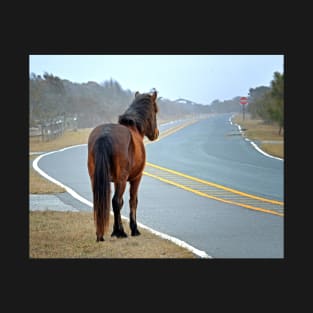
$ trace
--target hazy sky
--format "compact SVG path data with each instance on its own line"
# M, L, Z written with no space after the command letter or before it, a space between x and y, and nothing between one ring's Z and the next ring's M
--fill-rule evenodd
M268 55L261 55L29 55L29 72L41 75L45 72L73 82L84 83L91 81L101 83L112 78L120 83L121 87L132 91L146 92L155 87L158 92L158 96L173 100L184 98L202 104L210 104L214 99L227 100L237 96L247 96L250 88L255 88L259 86L269 86L275 71L283 73L284 65L284 55Z

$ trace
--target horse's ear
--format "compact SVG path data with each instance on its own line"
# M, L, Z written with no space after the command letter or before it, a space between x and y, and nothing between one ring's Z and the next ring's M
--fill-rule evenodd
M137 90L135 93L135 98L140 94Z
M152 98L155 103L157 96L157 92L155 89L152 94Z

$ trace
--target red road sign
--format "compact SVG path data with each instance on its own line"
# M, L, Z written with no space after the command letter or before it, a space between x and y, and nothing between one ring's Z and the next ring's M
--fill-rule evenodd
M248 103L248 98L246 97L241 97L240 100L240 104L245 105Z

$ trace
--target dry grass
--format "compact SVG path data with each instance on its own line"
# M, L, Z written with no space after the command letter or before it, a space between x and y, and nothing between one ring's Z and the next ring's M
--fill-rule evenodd
M29 258L34 258L195 258L196 256L186 249L184 249L169 241L160 238L145 230L139 228L141 233L141 236L132 237L129 233L129 227L124 220L124 230L129 236L126 238L119 239L115 237L111 238L109 234L105 236L105 241L96 243L95 228L92 213L78 212L59 212L47 211L39 212L30 212L29 228L30 242ZM110 221L110 230L112 230L112 222L113 218L111 216Z
M284 143L278 144L264 143L260 145L260 148L264 151L271 155L276 156L280 158L284 158Z
M88 137L92 129L91 128L87 128L85 129L79 129L76 131L66 131L62 136L58 137L57 138L50 141L46 141L46 142L39 141L37 137L30 137L29 140L29 151L32 152L45 152L52 151L67 147L71 145L86 144L88 139Z
M245 115L245 120L243 120L242 115L238 114L233 117L232 121L237 124L241 126L244 130L244 136L252 140L261 141L260 148L271 155L283 158L284 156L284 142L280 143L267 143L266 141L284 141L284 136L277 133L279 129L277 125L272 125L264 124L264 121L259 119L251 119L250 115L248 114ZM263 144L262 141L265 141Z

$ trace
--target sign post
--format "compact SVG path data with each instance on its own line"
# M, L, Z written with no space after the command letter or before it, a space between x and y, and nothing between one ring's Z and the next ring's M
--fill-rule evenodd
M240 100L240 104L242 105L243 119L244 121L245 117L245 105L249 104L248 103L248 98L246 97L241 97Z

